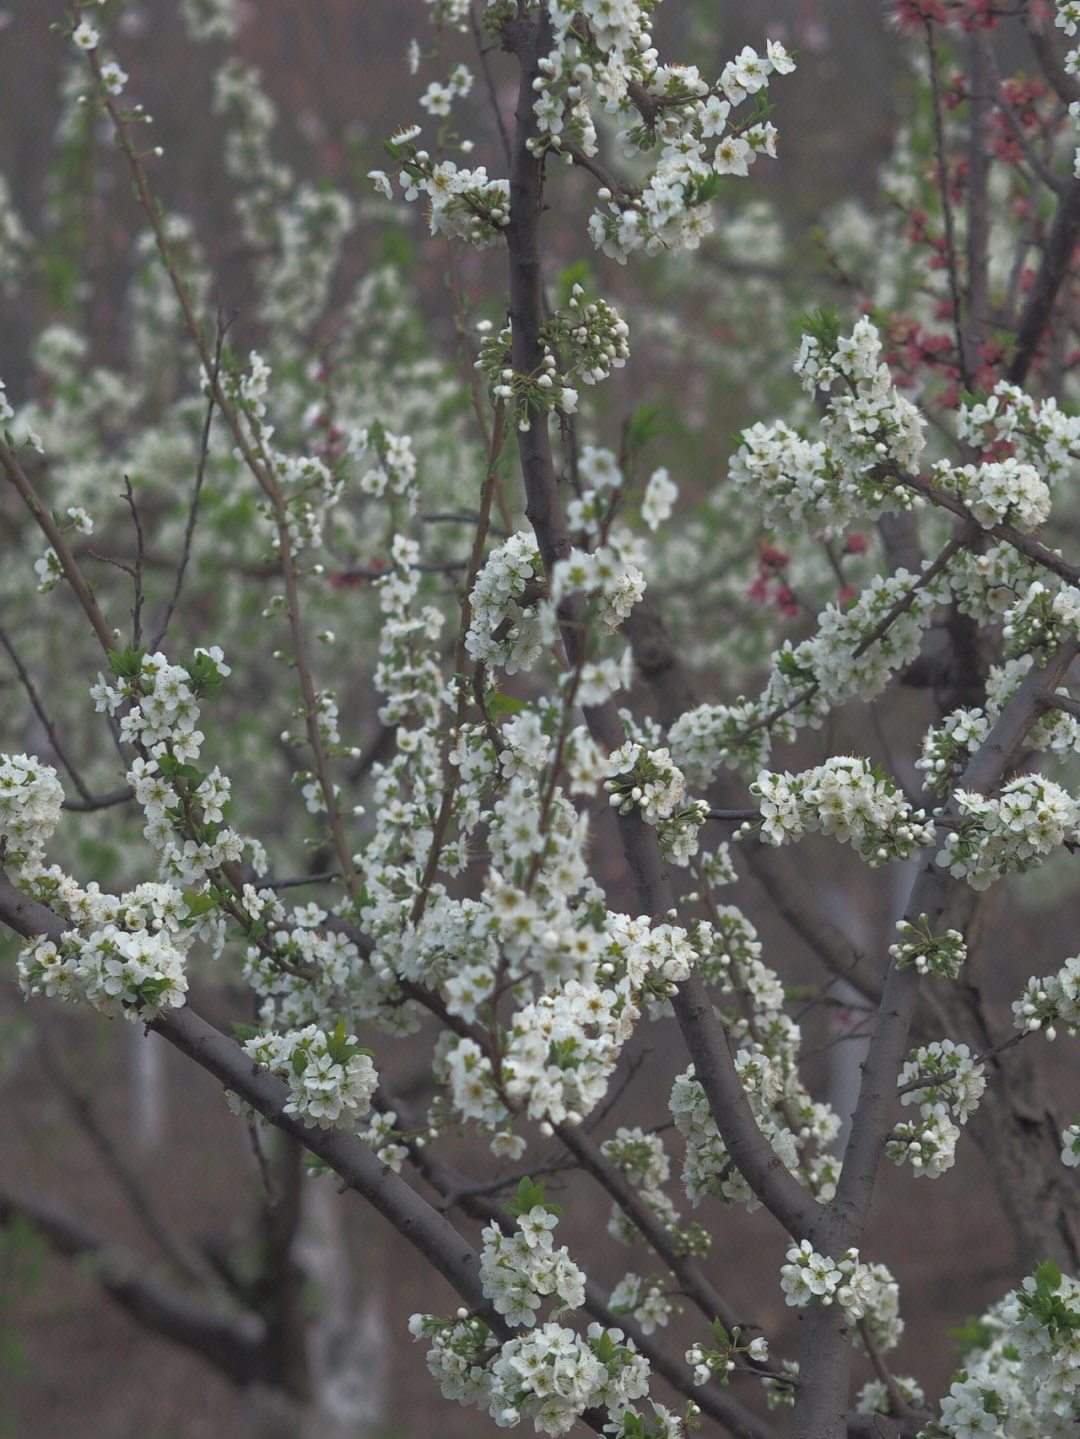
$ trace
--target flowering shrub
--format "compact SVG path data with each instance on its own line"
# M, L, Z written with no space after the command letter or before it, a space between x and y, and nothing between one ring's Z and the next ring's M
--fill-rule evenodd
M21 989L145 1024L221 1081L238 1113L284 1131L399 1228L462 1299L456 1314L412 1316L441 1392L509 1427L674 1439L699 1423L744 1436L1074 1434L1080 1424L1076 1215L1080 1125L1034 1125L1017 1049L1080 1027L1080 961L1026 982L1008 1039L976 982L988 950L972 921L979 892L1070 856L1080 843L1080 704L1069 691L1080 644L1080 568L1069 558L1080 423L1076 416L1077 68L1032 6L1028 18L1043 76L1029 91L999 77L992 37L1006 7L969 0L896 4L898 27L918 35L923 112L901 136L883 182L896 203L850 279L858 216L834 217L826 248L844 282L844 307L802 316L789 418L749 423L707 497L677 448L646 467L657 419L646 404L627 415L612 447L605 385L659 318L636 288L660 256L730 244L747 265L772 231L761 208L724 214L751 167L780 153L768 95L795 67L784 45L764 35L713 71L661 57L648 0L428 0L437 36L471 35L478 53L431 78L361 195L301 179L274 153L274 109L256 73L229 52L246 16L233 0L185 0L180 12L192 41L222 47L212 89L254 301L242 344L212 322L214 279L194 223L161 208L116 6L75 2L61 29L70 64L58 136L95 159L105 132L135 188L145 233L132 247L119 368L107 368L71 313L43 315L26 394L0 389L0 466L20 507L0 579L1 636L14 678L0 695L0 906ZM887 1365L902 1330L899 1282L861 1252L882 1156L933 1179L956 1162L963 1126L986 1151L1020 1253L1046 1259L988 1314L948 1393L936 1400ZM848 845L870 870L886 866L892 930L857 955L791 851L812 836ZM837 979L854 986L869 1042L852 1113L818 1090L803 1050L804 1015ZM401 225L400 198L424 208L428 243L450 257L454 328L426 319L413 274L359 260L371 225ZM788 1260L737 1306L713 1282L708 1248L737 1206L780 1230ZM610 1200L609 1239L639 1249L631 1269L601 1255L602 1235L552 1238L561 1215L533 1174L588 1174ZM589 199L574 244L627 267L619 303L595 292L619 272L582 263L545 276L548 211L572 208L557 176L566 169ZM748 869L829 975L809 992L737 904ZM671 1120L626 1124L653 1022L680 1058L649 1073ZM194 995L220 977L252 991L236 1041L205 1023ZM26 227L0 185L0 279L33 277ZM489 92L506 152L482 152L462 133L481 89ZM432 1057L419 1112L394 1092L409 1044ZM775 1316L779 1293L802 1317L798 1342L743 1314L751 1298ZM504 116L490 65L493 45L516 70L516 111ZM751 373L766 341L749 333L724 362ZM40 617L66 607L62 663ZM86 651L68 655L71 613L85 626ZM1057 29L1075 34L1077 5L1057 4ZM445 64L415 44L410 64Z

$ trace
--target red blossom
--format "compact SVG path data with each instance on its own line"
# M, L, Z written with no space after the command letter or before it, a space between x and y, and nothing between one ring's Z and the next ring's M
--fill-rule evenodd
M759 553L759 564L764 567L776 569L782 569L789 563L789 557L787 553L770 545L763 545Z
M928 23L944 24L948 18L946 6L939 0L895 0L894 15L896 23L903 30L921 29Z
M781 586L776 595L776 604L783 614L790 617L795 616L799 610L794 592L786 586Z

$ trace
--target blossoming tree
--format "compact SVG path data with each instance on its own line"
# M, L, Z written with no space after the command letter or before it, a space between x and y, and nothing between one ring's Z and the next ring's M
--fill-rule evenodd
M627 361L634 327L583 281L545 272L546 229L570 171L591 191L586 241L616 261L698 249L714 230L717 200L777 144L766 95L794 66L784 46L764 36L712 74L661 57L650 30L657 0L429 0L439 32L473 37L476 67L416 45L412 61L441 67L370 181L382 202L418 201L453 255L490 249L503 277L474 311L459 274L453 283L472 382L408 348L416 317L383 271L345 287L336 266L355 211L345 195L298 180L269 147L273 115L253 73L226 57L214 83L258 299L259 344L240 359L214 316L196 229L157 201L140 111L110 28L124 5L72 4L65 135L73 146L115 137L146 226L126 302L128 370L100 366L77 329L51 325L34 360L47 382L33 399L0 396L0 465L23 507L3 569L4 647L18 681L3 698L6 733L37 733L37 755L8 744L0 760L0 917L15 937L20 987L149 1028L221 1082L238 1113L281 1130L395 1225L461 1297L456 1314L415 1314L410 1325L444 1394L508 1427L672 1437L691 1427L747 1439L857 1435L1074 1435L1080 1422L1079 1128L1032 1123L1024 1060L1049 1036L1080 1027L1080 958L1026 984L1006 1034L981 999L973 920L980 893L1080 842L1080 801L1070 787L1080 707L1067 688L1080 644L1080 572L1051 508L1080 461L1080 420L1072 413L1080 186L1075 147L1078 4L1021 5L1040 75L1022 85L998 74L995 0L897 0L896 16L920 57L928 145L902 137L891 179L897 203L860 278L865 305L808 319L795 367L804 395L788 421L758 421L738 439L711 528L674 526L671 466L637 475L648 425L632 416L619 453L599 443L602 384ZM950 1167L965 1124L986 1157L1023 1264L944 1397L889 1368L901 1321L897 1282L862 1247L883 1159L930 1179ZM744 866L760 876L787 920L867 1006L869 1045L851 1125L806 1084L789 993L727 889ZM852 846L870 869L908 862L909 890L888 952L856 955L779 852L816 832ZM657 577L707 568L699 538L735 559L742 534L755 538L758 592L779 598L769 644L712 676L694 655L728 654L737 611L680 616L696 645L671 639ZM731 1207L762 1208L788 1239L787 1263L761 1280L801 1314L801 1340L789 1354L723 1293L708 1248ZM569 1252L536 1165L554 1148L612 1199L611 1244L638 1242L647 1270L601 1288L594 1251ZM674 1021L684 1050L665 1129L610 1124L606 1101L642 1028ZM829 715L907 689L921 697L918 724L890 737L897 758L809 751ZM496 106L495 53L515 65L518 97L483 165L448 121L482 75ZM208 1024L191 996L218 972L243 972L258 1020L230 1036ZM435 1100L409 1120L388 1076L415 1032L432 1036ZM78 614L86 656L65 656L66 686L34 682L51 659L36 603ZM184 0L193 39L230 41L241 20L231 0ZM17 276L31 241L7 210L0 264ZM664 1342L677 1303L701 1320L691 1349ZM449 1162L444 1137L471 1136L476 1176ZM319 902L290 898L306 845ZM104 478L123 475L123 510L102 498ZM273 764L298 794L289 814Z

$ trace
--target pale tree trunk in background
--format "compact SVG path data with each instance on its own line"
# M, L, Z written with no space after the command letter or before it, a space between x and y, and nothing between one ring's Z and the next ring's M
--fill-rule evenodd
M390 1395L391 1342L386 1315L386 1233L378 1232L371 1238L372 1222L355 1204L343 1203L333 1177L309 1180L304 1186L303 1223L296 1255L318 1292L316 1313L308 1329L310 1361L318 1426L314 1433L321 1439L361 1439L386 1428Z
M313 1287L309 1316L304 1327L310 1397L306 1402L264 1382L247 1387L241 1404L250 1439L367 1439L387 1429L391 1374L391 1341L386 1318L385 1232L371 1241L371 1218L357 1206L343 1201L333 1177L303 1180L300 1227L290 1255Z
M140 1026L130 1026L129 1063L133 1140L141 1153L153 1152L162 1146L166 1137L167 1090L166 1060L167 1048L160 1037Z

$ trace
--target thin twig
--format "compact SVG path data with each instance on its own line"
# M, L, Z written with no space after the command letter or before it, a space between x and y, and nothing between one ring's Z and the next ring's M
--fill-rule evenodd
M136 535L136 553L134 566L131 571L134 584L132 646L139 650L141 642L141 614L143 603L143 576L145 541L141 520L136 504L129 476L124 474L124 498L131 512Z
M97 1150L147 1232L179 1271L201 1286L218 1289L221 1284L213 1268L197 1249L182 1236L173 1232L160 1216L144 1184L98 1118L89 1095L73 1080L60 1060L44 1029L39 1029L38 1046L48 1074L59 1090L85 1134Z
M47 735L51 749L68 773L83 800L89 803L93 796L61 744L54 725L47 714L30 676L2 625L0 625L0 641L12 662L34 710Z
M176 574L173 591L150 647L156 651L163 641L181 592L185 574L190 555L209 449L209 443L224 336L224 327L219 321L214 349L212 379L207 398L207 407L201 433L194 488L185 529L180 561Z
M957 262L957 248L949 190L949 180L943 127L940 76L937 49L934 37L934 22L926 20L926 40L929 60L933 119L939 186L945 235L946 249L945 257L952 301L959 371L964 390L970 391L972 387L964 330L962 298Z
M101 796L87 795L84 801L63 800L63 809L74 812L93 812L117 806L134 800L134 792L131 787L125 786Z

